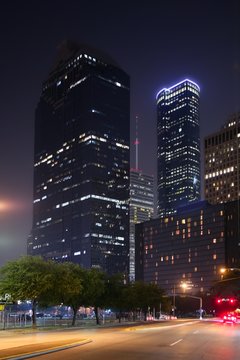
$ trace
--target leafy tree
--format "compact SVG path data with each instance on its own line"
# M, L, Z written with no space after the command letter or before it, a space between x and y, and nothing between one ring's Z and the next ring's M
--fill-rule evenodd
M41 302L42 305L47 305L51 304L54 305L57 303L62 303L72 308L73 312L72 326L74 326L76 322L76 318L79 307L83 304L83 288L82 284L85 276L86 271L77 264L69 262L63 263L55 263L54 265L52 277L52 287L45 295L45 296Z
M127 305L125 299L126 299L124 289L125 291L126 286L124 283L124 275L119 273L115 275L108 277L105 285L105 306L112 308L118 311L118 314L119 322L121 322L121 317L123 310L127 310Z
M13 301L22 300L22 301L31 300L32 306L32 326L36 328L36 307L38 303L52 287L53 276L52 278L54 262L50 261L44 261L41 257L26 256L14 261L10 261L0 269L0 295L9 294Z
M107 275L102 272L96 269L89 269L91 270L86 270L83 282L83 305L88 306L93 306L95 313L97 326L98 325L100 324L99 315L99 307L104 307L106 303L106 296L105 298L106 287Z
M135 310L142 310L144 314L144 318L145 322L147 318L147 313L149 309L154 307L158 308L160 303L165 304L166 300L163 296L164 295L164 291L154 284L141 282L136 282L129 285L126 289L126 293L127 303L130 309Z

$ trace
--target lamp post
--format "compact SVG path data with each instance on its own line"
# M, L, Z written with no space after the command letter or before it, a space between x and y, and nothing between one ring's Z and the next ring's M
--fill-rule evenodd
M240 268L231 268L221 267L219 271L221 275L221 280L223 280L224 274L231 272L240 272Z
M220 268L220 273L224 273L228 271L236 271L240 272L240 268L230 268L222 267L224 268Z
M185 295L183 296L186 297L192 298L194 299L198 299L200 302L200 306L199 313L200 311L199 319L202 320L202 297L190 295L188 293L186 296L185 291L186 289L187 291L188 287L187 283L182 283L181 286L183 289Z
M175 312L176 298L176 292L175 285L174 283L173 290L173 315L175 318Z
M187 283L183 282L182 284L181 282L181 287L182 287L184 294L185 292L185 291L188 287Z
M221 268L219 272L220 272L221 276L221 280L222 280L225 272L226 272L226 268Z

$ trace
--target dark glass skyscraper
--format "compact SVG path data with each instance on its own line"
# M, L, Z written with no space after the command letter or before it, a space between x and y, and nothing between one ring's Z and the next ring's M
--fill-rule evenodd
M159 91L157 95L157 127L158 149L158 214L162 217L176 212L176 209L189 203L200 199L200 144L199 121L199 94L200 90L198 85L190 80L186 79L169 88L165 88Z
M28 243L28 254L39 255L59 261L74 261L86 268L99 268L109 273L126 272L128 267L129 219L129 158L130 112L129 76L108 56L86 46L65 42L60 48L58 58L43 87L39 103L36 110L35 125L34 201L33 210L33 228Z

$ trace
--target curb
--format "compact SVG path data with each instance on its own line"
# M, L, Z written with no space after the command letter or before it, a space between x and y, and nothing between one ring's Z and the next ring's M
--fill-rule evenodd
M76 347L84 345L92 342L92 340L90 339L88 339L81 341L68 344L67 344L63 346L58 346L37 351L26 353L22 353L9 356L5 357L0 357L0 360L18 360L34 358L35 357L44 355L60 351L65 350Z

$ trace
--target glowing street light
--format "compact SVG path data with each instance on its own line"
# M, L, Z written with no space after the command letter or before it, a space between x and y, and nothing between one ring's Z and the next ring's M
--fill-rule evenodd
M223 280L223 278L224 274L228 273L232 271L236 272L240 272L240 268L229 268L223 267L222 269L221 267L219 271L221 275L221 280Z
M184 282L183 283L182 282L180 286L184 289L183 290L184 292L186 292L184 291L188 289L188 284Z
M202 320L202 297L201 297L190 295L186 294L188 295L184 295L187 297L194 298L194 299L198 299L200 302L200 308L199 310L200 314L199 319ZM185 292L185 290L189 289L189 287L187 283L186 282L182 282L180 286L183 288L184 294Z

